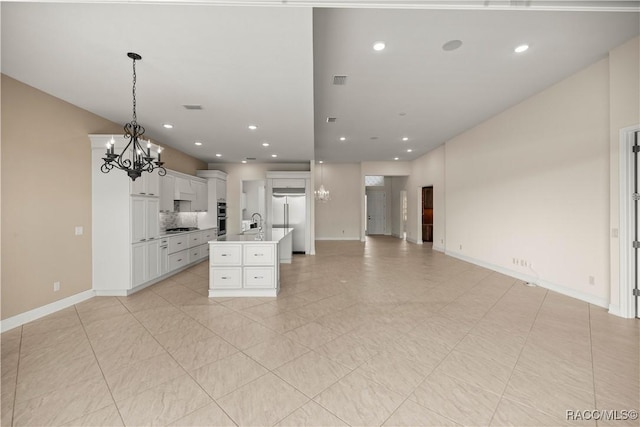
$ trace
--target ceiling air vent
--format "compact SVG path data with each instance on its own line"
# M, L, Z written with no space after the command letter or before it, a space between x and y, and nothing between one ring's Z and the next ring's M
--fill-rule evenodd
M191 104L186 104L188 105L183 105L184 108L188 110L201 110L203 109L201 105Z
M327 117L326 122L329 123L335 123L337 119L338 118L332 117Z
M334 75L333 78L333 85L346 85L347 77L346 75Z
M257 159L253 157L246 157L246 160L250 161L254 161Z

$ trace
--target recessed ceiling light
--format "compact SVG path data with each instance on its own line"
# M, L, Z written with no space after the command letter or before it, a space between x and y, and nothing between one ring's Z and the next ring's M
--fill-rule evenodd
M339 140L341 141L345 141L346 139L346 137L340 137Z
M462 41L460 40L451 40L442 45L442 49L445 51L452 51L457 49L461 47L462 45Z
M322 161L317 162L320 164L321 164L324 162Z
M245 164L248 162L246 160L242 160L241 163Z
M386 46L384 42L380 41L376 42L375 42L373 46L373 49L377 51L381 51L381 50L385 49Z
M263 141L262 146L267 147L270 145L268 142L264 142Z
M222 154L218 153L216 153L215 156L218 157L222 157Z
M196 141L194 144L198 146L201 146L202 144L202 142Z
M276 158L277 156L277 154L272 154L271 157Z
M257 126L255 125L250 125L249 124L248 129L252 130L256 130L257 128Z
M407 149L407 153L408 151L409 153L413 151L412 149Z
M377 136L373 136L369 138L372 140L376 140L380 138Z
M408 141L409 138L408 137L404 137L403 136L402 141Z
M164 122L163 127L167 129L172 129L173 127L173 125L169 123L165 123Z
M522 53L529 49L529 45L525 44L524 44L517 46L514 50L514 52L518 53Z
M397 160L395 161L399 160L399 157L395 157L394 160Z

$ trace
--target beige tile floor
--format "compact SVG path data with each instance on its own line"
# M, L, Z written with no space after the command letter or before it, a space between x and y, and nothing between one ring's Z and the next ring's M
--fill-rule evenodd
M520 281L397 239L382 237L361 242L318 242L316 256L296 256L292 265L282 265L281 293L277 298L207 299L208 269L206 261L130 297L98 297L2 334L2 425L140 426L145 425L216 426L248 425L253 426L414 426L485 425L550 426L575 424L596 425L595 421L572 422L566 419L566 410L639 410L639 321L611 317L604 309L536 287L527 287ZM596 423L600 425L639 425L631 420Z

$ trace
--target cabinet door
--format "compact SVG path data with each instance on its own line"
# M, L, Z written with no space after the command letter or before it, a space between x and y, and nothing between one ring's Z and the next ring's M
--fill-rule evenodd
M207 211L207 185L203 182L191 180L191 187L194 191L195 195L195 199L192 203L192 210L198 212Z
M144 183L146 195L150 196L159 197L160 193L160 177L157 171L154 171L150 173L143 173L142 177L144 178Z
M146 250L146 245L143 243L132 245L132 258L131 262L132 274L132 286L135 287L145 282L146 280L148 268L147 269Z
M147 273L146 281L152 280L160 276L161 272L160 261L160 240L155 240L146 244L147 250L147 265L148 269Z
M167 239L163 239L160 241L159 252L160 274L161 276L169 272L168 259L168 246Z
M226 192L227 194L226 187L226 180L218 179L216 179L216 194L217 200L222 201L226 201Z
M145 198L139 197L131 197L131 242L134 243L145 241L147 232L146 227L146 202Z
M175 179L175 177L168 174L163 177L160 177L160 201L159 210L163 212L173 212L174 210Z
M147 240L157 238L159 235L159 200L156 198L149 198L145 200L146 204L146 210L145 214L146 218L146 236Z
M242 288L242 268L239 267L235 268L223 268L215 267L210 269L210 289L238 289Z

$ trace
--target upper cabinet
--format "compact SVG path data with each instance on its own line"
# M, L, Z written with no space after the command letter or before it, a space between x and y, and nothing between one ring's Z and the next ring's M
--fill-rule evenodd
M160 189L159 208L160 212L173 212L174 210L175 179L175 176L167 172L166 176L160 177Z
M225 202L226 200L226 196L227 190L226 186L227 182L226 179L222 180L223 179L217 179L215 180L216 184L216 200L220 202Z
M195 192L195 198L192 202L192 211L197 212L204 212L208 211L208 191L207 184L208 183L194 180L191 180L191 187Z
M154 171L153 173L144 173L138 178L130 183L130 195L141 195L146 196L159 197L160 193L160 177L158 173Z

